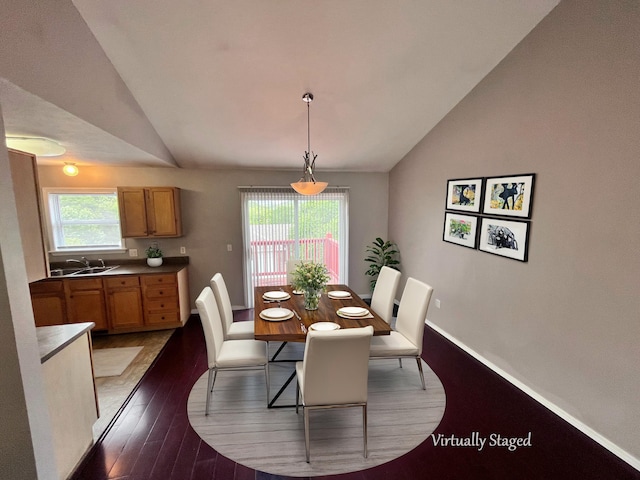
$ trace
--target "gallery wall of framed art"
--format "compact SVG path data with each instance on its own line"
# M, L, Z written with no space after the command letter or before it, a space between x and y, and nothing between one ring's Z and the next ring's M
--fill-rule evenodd
M531 223L535 174L527 174L469 178L448 180L445 207L445 215L443 231L443 241L478 250L495 255L524 262L528 261L529 234Z

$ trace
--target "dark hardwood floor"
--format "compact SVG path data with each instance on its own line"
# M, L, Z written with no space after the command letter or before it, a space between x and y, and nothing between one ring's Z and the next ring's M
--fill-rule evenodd
M520 391L428 327L425 332L423 357L443 382L447 396L447 406L443 420L434 433L468 439L474 432L487 439L492 433L504 437L524 437L531 433L531 447L522 447L512 451L487 444L480 452L476 447L435 446L432 437L404 456L386 464L365 471L330 477L313 477L319 479L354 480L477 479L616 479L640 479L640 473ZM222 456L202 441L191 428L187 419L186 404L192 385L206 370L206 350L198 316L193 316L184 328L176 331L123 408L112 427L94 446L71 478L98 480L104 479L141 480L153 479L284 480L289 477L275 476L245 467ZM237 314L249 318L252 311Z

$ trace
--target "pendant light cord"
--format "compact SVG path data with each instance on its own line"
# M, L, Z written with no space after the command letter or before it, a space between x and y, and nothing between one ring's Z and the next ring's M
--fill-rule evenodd
M309 155L311 155L310 144L310 101L307 101L308 113L308 151Z

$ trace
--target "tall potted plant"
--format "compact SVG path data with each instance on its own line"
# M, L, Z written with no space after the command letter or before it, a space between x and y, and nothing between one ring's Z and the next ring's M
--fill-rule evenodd
M387 266L400 271L399 266L400 262L397 258L399 251L397 245L392 242L383 240L378 236L367 248L368 255L365 259L365 262L369 262L369 267L365 274L372 277L370 281L370 287L372 292L375 287L379 273L383 266Z

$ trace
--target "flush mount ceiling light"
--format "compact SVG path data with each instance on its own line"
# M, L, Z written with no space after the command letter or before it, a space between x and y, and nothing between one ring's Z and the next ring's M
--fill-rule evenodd
M79 170L75 163L73 163L65 162L65 164L63 168L63 173L68 176L77 176L79 172Z
M303 96L303 101L307 103L308 115L308 150L305 152L304 157L303 175L297 183L291 183L291 187L297 192L303 195L315 195L320 193L327 187L328 183L326 182L317 182L312 171L315 167L315 162L317 155L310 151L310 120L309 118L310 104L313 100L313 94L309 93L305 93Z
M6 141L7 147L29 153L41 157L50 157L63 155L66 151L66 149L58 143L47 138L41 137L29 137L7 136Z

